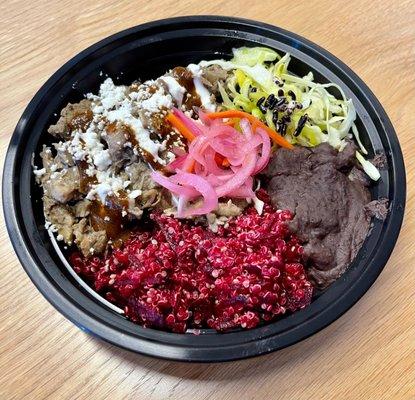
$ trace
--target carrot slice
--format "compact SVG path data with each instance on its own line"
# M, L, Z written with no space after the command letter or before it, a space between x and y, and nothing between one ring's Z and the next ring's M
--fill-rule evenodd
M237 122L240 119L238 118L239 119L232 118L225 122L223 122L223 124L233 127L234 127L234 126Z
M195 161L193 159L188 167L187 166L186 172L192 173L193 172L194 172Z
M185 137L190 143L195 137L195 136L183 123L180 119L173 114L169 113L166 118L174 128L176 128L183 137Z
M215 160L219 167L220 166L225 167L229 167L230 165L230 164L229 160L225 157L218 153L216 153L215 156Z
M294 146L285 139L279 134L275 131L266 125L261 121L252 115L248 113L238 110L226 110L228 111L215 112L207 114L206 113L207 117L214 119L221 118L245 118L249 120L250 123L256 127L259 127L265 130L272 140L277 144L281 146L292 150Z
M222 166L225 167L229 167L230 165L230 163L228 159L226 158L224 158L222 162Z

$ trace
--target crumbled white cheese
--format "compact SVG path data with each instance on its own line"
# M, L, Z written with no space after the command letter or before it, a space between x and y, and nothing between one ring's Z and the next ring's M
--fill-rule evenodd
M107 169L111 165L111 161L108 150L104 149L104 145L101 143L100 136L97 129L95 124L91 123L85 133L81 133L81 137L84 142L87 152L92 158L93 162L97 168L101 171Z
M81 138L81 134L78 132L76 132L67 147L67 151L71 154L73 155L74 159L79 161L84 159L86 157L87 153L83 146L83 143Z
M172 97L170 94L166 94L163 88L158 88L148 99L140 101L139 107L149 111L155 113L159 112L162 108L168 108L166 109L172 108L173 104L172 103Z
M85 174L89 177L94 179L86 198L90 200L99 199L104 205L107 196L113 194L118 195L119 191L126 190L130 199L134 199L142 194L140 190L127 190L131 182L123 180L113 166L110 151L104 144L103 140L109 133L104 130L109 123L123 124L131 129L139 146L134 146L131 141L125 143L124 147L131 147L135 155L149 154L159 163L163 165L173 160L176 156L171 152L167 152L166 160L161 159L159 153L168 149L167 137L162 143L151 139L149 130L145 128L141 119L143 115L147 118L152 118L153 114L166 114L166 110L172 108L175 103L180 105L186 92L185 88L180 85L178 81L171 76L162 76L159 81L148 80L143 85L136 85L135 91L131 92L127 86L115 85L112 79L108 78L101 84L98 95L90 93L84 96L92 101L93 118L85 131L79 130L71 132L71 138L67 141L54 144L57 151L61 153L69 153L76 162L80 161L84 162ZM58 179L66 173L66 169L60 170L60 163L50 165L51 179ZM41 176L48 172L45 168L40 169L34 168L35 176ZM162 80L165 85L161 85ZM49 148L46 152L51 152Z
M87 96L99 104L93 107L93 112L100 114L110 122L120 122L131 127L135 135L136 140L141 148L152 155L155 160L162 164L166 164L159 156L160 144L151 140L149 131L143 127L141 120L137 117L133 116L133 104L132 100L137 99L138 92L131 92L127 98L125 91L125 87L121 87L121 89L117 91L118 86L114 85L112 80L108 77L100 87L99 96L89 95ZM164 94L164 90L160 88L149 98L134 105L134 106L154 112L158 112L163 107L172 108L172 97L168 94Z
M96 171L93 165L89 165L87 169L86 168L85 172L88 177L92 177L95 176Z
M121 85L118 86L114 84L111 78L107 78L101 85L99 91L99 99L104 109L108 110L113 108L125 98L126 87ZM95 100L97 96L91 95L90 94L86 97Z
M36 168L38 167L34 167L33 172L36 177L40 177L44 175L46 173L46 169L45 168L39 169Z
M109 151L110 150L106 149L100 151L95 154L94 159L94 163L97 167L100 170L104 170L110 166L112 162L110 156Z
M174 161L176 157L174 153L170 151L166 153L168 154L166 155L168 162L170 162Z
M94 105L92 108L93 113L96 114L102 114L104 111L104 107L101 105ZM98 118L97 117L97 121L94 122L98 122Z
M142 191L138 189L132 191L128 194L128 198L133 199L137 198L138 197L142 194Z
M98 196L103 205L108 194L116 193L124 188L122 183L124 183L122 178L118 176L114 176L112 172L107 170L108 171L97 171L96 176L98 184L94 184L89 192L86 197L87 199L92 200L98 195Z

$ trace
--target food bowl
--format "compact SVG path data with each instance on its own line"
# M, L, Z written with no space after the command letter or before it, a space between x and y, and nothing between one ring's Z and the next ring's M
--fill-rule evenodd
M56 72L37 93L24 112L12 136L5 163L3 179L3 198L6 223L15 250L25 270L42 294L64 315L82 329L115 345L140 353L161 358L185 361L211 362L232 360L264 354L294 344L317 332L338 318L363 296L383 269L396 242L403 219L406 189L404 165L400 147L394 130L383 108L367 86L344 64L325 50L303 38L276 27L248 20L214 16L198 16L167 19L137 26L103 40L77 55ZM387 197L390 202L390 211L385 221L374 220L371 231L357 257L345 274L323 292L317 294L307 308L255 329L218 333L212 330L202 330L197 333L175 334L142 327L133 323L85 288L68 269L49 237L42 212L41 191L35 183L32 171L33 155L38 154L43 143L50 143L51 139L46 132L48 126L56 121L56 114L69 102L78 102L87 92L96 92L107 74L118 84L128 84L137 78L142 80L157 77L175 65L184 65L204 59L229 58L233 47L261 45L292 54L291 70L298 75L305 75L310 69L318 82L331 81L341 86L348 97L352 98L357 112L357 125L363 142L371 156L382 152L386 157L386 165L381 171L381 180L371 188L373 199Z

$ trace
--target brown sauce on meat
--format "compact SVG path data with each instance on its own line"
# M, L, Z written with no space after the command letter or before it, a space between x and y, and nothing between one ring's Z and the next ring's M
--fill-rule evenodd
M117 122L111 122L113 123L109 123L106 127L105 130L108 135L114 135L120 132L124 135L125 139L133 145L131 146L137 146L138 144L136 137L131 127L127 125L118 123L117 125Z
M162 166L158 161L154 160L153 155L148 152L140 147L138 150L141 155L148 164L151 165L152 168L156 170L160 170L162 167Z
M86 162L85 161L81 161L77 166L78 168L80 180L79 188L79 192L83 194L87 194L91 188L91 185L97 183L96 178L97 177L93 176L92 177L87 175L86 170L88 166Z
M77 130L79 129L83 131L85 131L92 120L93 118L93 114L92 110L88 109L89 110L82 111L78 111L74 112L74 115L71 120L68 124L69 131Z
M111 209L120 210L127 209L129 205L129 201L127 193L123 190L117 191L117 195L113 195L107 196L106 200L105 205Z
M118 248L122 246L135 232L134 230L125 230L121 232L120 233L116 238L112 239L112 247L114 248Z
M183 103L187 109L191 110L194 107L201 107L201 101L199 96L196 91L193 80L193 76L191 72L187 68L181 67L175 67L172 71L173 76L179 83L182 86L186 89L187 93L185 94Z
M170 133L171 129L170 124L166 122L167 109L166 112L154 113L151 115L151 119L152 127L161 137L163 137Z
M113 122L106 124L105 128L105 132L109 135L115 134L115 133L117 130L117 124L116 122Z
M105 205L98 201L92 201L90 209L90 219L92 227L96 231L105 230L109 239L115 239L119 238L123 231L124 219L122 215L122 211L128 209L128 204L129 202L125 192L120 192L119 196L113 195L107 197Z

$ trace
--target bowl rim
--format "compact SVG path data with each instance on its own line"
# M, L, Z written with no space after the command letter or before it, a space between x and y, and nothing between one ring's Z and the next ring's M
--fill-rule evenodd
M402 154L396 134L388 117L378 100L362 80L345 64L323 48L298 35L272 25L247 19L219 16L201 15L170 18L150 22L132 27L112 35L92 45L76 55L55 72L39 90L24 111L13 133L5 158L2 187L3 209L7 229L15 251L24 269L37 288L51 304L67 318L84 330L117 346L143 354L171 360L206 362L228 361L251 357L281 349L300 341L319 331L337 319L349 309L366 293L383 269L394 247L402 224L406 197L406 188L405 169ZM389 216L389 222L380 241L381 246L376 250L376 259L384 260L377 264L370 260L371 268L366 268L353 285L338 298L332 296L332 303L308 319L302 324L276 335L225 346L219 344L198 348L193 345L181 344L171 344L135 337L105 324L101 320L84 309L80 309L67 298L50 281L41 270L37 262L27 247L27 240L15 213L17 201L15 191L19 183L15 178L15 163L19 156L16 151L28 117L35 111L38 104L55 83L81 61L96 51L117 40L138 32L157 27L165 27L207 22L211 21L264 29L286 36L288 39L299 42L333 63L352 80L371 104L382 124L393 154L393 170L395 193ZM248 337L250 331L241 331ZM177 334L166 333L166 337Z

